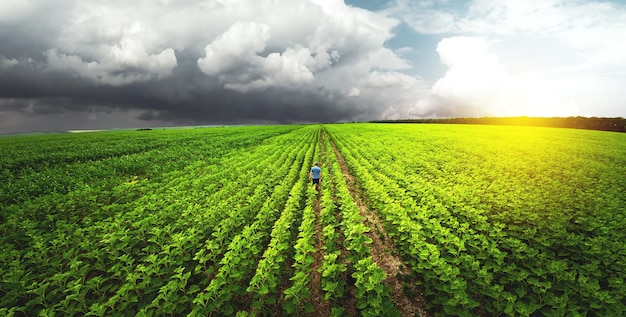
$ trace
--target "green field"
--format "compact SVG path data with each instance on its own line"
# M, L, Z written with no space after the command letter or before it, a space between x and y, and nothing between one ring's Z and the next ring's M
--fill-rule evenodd
M271 316L626 316L626 133L551 128L428 124L333 124L323 125L248 126L140 131L118 131L0 138L0 316ZM318 160L323 171L321 192L317 193L310 184L307 171Z

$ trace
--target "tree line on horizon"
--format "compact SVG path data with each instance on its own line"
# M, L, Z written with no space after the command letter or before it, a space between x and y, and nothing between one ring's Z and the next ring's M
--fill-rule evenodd
M469 118L432 118L410 119L388 120L382 120L370 121L376 123L429 123L452 124L474 124L497 125L526 126L531 126L584 129L620 132L626 132L626 118L618 117L613 118L603 117L531 117L521 116L519 117L491 117Z

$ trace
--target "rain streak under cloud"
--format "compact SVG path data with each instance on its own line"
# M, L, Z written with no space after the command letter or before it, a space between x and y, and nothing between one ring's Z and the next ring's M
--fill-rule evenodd
M227 123L274 123L342 121L428 117L529 115L534 116L626 116L626 95L621 92L626 82L626 5L616 1L409 1L264 0L202 1L86 1L4 0L0 7L0 133L27 131Z

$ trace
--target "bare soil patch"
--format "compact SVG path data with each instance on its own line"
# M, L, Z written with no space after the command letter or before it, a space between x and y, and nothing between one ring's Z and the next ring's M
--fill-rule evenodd
M367 198L360 189L356 179L351 173L343 157L331 139L331 145L336 156L345 179L350 193L358 208L362 217L367 221L366 225L370 226L370 232L366 235L374 241L370 246L373 260L386 272L387 277L383 283L391 289L390 295L396 306L402 313L403 316L420 316L424 317L429 316L424 308L425 304L423 297L423 291L417 289L413 283L402 283L401 278L411 274L410 269L403 264L396 252L391 240L387 236L383 226L378 216L366 206ZM406 292L412 295L407 297Z
M313 253L314 261L312 268L311 293L311 297L310 298L314 306L315 312L309 315L312 316L330 316L331 309L330 308L330 303L323 298L323 293L321 287L321 275L318 271L323 262L324 256L324 239L321 221L321 205L319 200L316 200L314 207L316 217L315 228L315 240L316 238L315 246L316 252Z

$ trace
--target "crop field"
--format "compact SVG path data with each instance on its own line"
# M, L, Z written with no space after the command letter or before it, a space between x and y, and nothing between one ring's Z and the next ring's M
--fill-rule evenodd
M0 316L626 316L626 133L551 128L423 124L330 124L322 125L249 126L5 137L0 140ZM307 173L316 161L322 168L321 190L316 193Z

